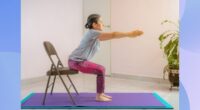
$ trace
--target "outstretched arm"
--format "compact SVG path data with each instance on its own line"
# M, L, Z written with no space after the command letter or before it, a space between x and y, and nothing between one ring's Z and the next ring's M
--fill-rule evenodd
M136 31L126 32L115 32L101 33L98 37L100 41L110 40L113 39L117 39L127 37L135 37L139 36L143 34L143 32L139 30L134 30Z

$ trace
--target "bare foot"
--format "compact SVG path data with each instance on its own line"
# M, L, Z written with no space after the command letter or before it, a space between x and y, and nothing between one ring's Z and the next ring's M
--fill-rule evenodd
M112 101L112 100L102 95L97 95L96 97L96 101L105 102L107 102Z
M104 92L102 95L107 98L112 99L112 97L108 95L107 96Z

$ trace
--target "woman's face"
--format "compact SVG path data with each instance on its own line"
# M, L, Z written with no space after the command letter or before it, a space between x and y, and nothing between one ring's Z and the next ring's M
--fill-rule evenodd
M103 22L101 18L100 17L97 23L93 23L93 27L94 29L102 31L104 26Z

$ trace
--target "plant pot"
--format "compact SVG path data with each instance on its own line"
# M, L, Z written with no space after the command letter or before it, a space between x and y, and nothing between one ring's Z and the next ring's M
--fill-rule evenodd
M168 78L171 84L170 90L172 90L172 87L179 87L179 70L177 69L169 69L169 73Z

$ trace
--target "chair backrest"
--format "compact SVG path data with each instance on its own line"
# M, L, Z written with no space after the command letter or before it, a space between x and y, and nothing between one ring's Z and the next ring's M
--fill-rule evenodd
M43 43L46 51L54 67L62 66L63 68L63 65L57 53L55 48L54 48L53 44L48 41L44 41L44 43ZM54 61L51 56L54 55L57 57L58 61L57 63L54 63Z
M49 56L53 55L57 55L57 53L53 45L51 45L53 44L48 41L44 41L44 43L43 43L46 51L48 55Z

